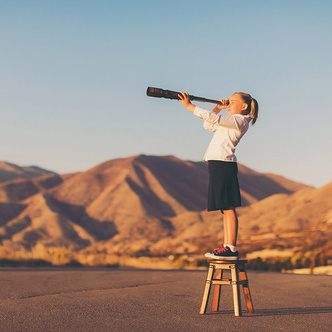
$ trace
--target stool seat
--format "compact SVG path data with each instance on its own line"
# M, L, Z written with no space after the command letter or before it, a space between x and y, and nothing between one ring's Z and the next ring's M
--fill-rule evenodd
M242 285L247 306L248 312L253 313L254 311L250 292L248 279L245 267L247 260L243 259L238 259L234 260L208 260L209 266L202 302L199 314L205 314L210 294L211 285L214 285L214 290L212 307L212 311L218 311L219 309L220 294L221 290L221 285L231 285L233 290L233 294L234 310L235 316L242 316L240 293L239 292L239 285ZM223 270L231 270L231 279L223 279Z

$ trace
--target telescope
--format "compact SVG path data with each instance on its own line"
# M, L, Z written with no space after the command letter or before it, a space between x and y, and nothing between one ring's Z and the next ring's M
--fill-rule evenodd
M181 99L177 96L182 93L176 91L166 90L159 88L152 87L148 87L146 92L147 96L152 97L170 99L176 100L180 100ZM195 101L206 102L208 103L221 104L220 100L207 99L207 98L190 95L189 94L189 99ZM229 102L227 102L228 106Z

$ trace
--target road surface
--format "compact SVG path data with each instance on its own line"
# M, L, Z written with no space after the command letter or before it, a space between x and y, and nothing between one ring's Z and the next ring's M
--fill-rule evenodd
M255 312L250 315L246 310L243 294L242 299L243 317L234 317L231 286L222 286L222 301L219 312L213 314L210 301L206 315L199 315L199 311L206 277L206 271L173 271L124 269L108 268L1 268L0 273L0 331L122 331L270 331L331 331L332 319L332 276L248 272L249 281Z

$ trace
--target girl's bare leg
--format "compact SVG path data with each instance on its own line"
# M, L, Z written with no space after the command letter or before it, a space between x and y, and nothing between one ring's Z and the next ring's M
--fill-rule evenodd
M224 210L224 244L228 244L231 245L236 246L238 230L238 220L235 208L234 209L228 210Z

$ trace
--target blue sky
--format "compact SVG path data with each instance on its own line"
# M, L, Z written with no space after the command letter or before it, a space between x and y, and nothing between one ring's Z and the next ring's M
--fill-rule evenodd
M147 97L145 93L148 86L187 91L192 94L214 99L226 98L235 91L249 92L258 100L260 107L259 119L238 145L237 154L239 162L258 171L274 173L311 185L320 186L332 181L331 131L332 114L330 98L332 87L331 42L332 28L331 23L332 1L143 1L69 1L0 1L0 92L1 122L0 159L23 165L36 165L62 173L86 170L106 160L143 153L151 155L174 155L182 159L201 160L212 135L203 129L201 121L175 101ZM213 109L213 104L197 104L208 109Z

